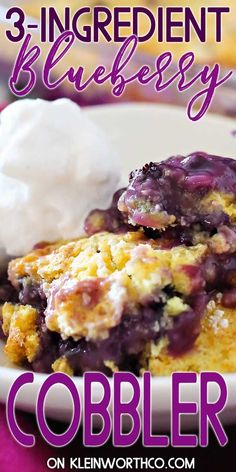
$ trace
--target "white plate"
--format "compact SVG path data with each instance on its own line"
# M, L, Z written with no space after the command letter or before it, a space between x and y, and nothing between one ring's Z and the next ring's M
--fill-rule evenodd
M236 123L232 120L215 116L206 116L202 121L195 123L189 121L185 115L184 110L168 106L126 104L128 105L120 105L104 106L86 109L86 114L102 127L111 138L115 147L118 151L122 164L124 185L127 181L128 173L133 169L149 161L158 161L175 154L186 154L198 150L206 151L213 154L231 157L236 156L236 139L231 133L236 127ZM153 426L160 428L169 428L170 420L171 390L171 378L154 378L152 383L153 397ZM55 419L66 420L71 418L72 407L70 396L63 387L57 386L49 394L47 400L47 415ZM22 409L31 412L35 411L36 398L40 387L47 376L43 374L35 374L34 384L25 386L18 395L17 406ZM0 354L0 400L5 401L7 397L10 387L21 371L7 361L1 349ZM225 422L236 422L236 374L228 374L224 376L228 387L228 401L227 406L224 410L222 417ZM183 389L183 398L192 401L198 399L198 384ZM82 378L75 378L81 397L83 397L83 382ZM210 393L212 400L218 396L218 390L213 384ZM196 419L190 415L185 422L185 426L192 426ZM128 398L130 393L128 387L124 389L124 398ZM95 391L95 398L99 399L101 392L99 388Z

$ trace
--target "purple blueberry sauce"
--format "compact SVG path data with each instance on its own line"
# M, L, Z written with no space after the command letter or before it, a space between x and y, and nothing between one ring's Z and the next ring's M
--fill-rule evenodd
M111 329L108 338L102 341L92 342L93 341L86 342L84 339L76 343L70 340L68 342L60 344L60 355L65 355L77 376L86 371L93 370L102 371L108 375L111 373L109 368L104 363L104 361L111 361L122 370L131 370L138 375L140 366L139 358L143 351L148 341L155 340L160 336L160 331L158 332L156 327L164 313L161 305L153 303L146 306L139 306L139 312L135 315L123 314L122 321L117 327Z
M0 306L6 302L8 302L17 303L18 299L18 294L14 287L13 287L8 279L7 273L3 273L0 277ZM0 315L0 339L5 339L5 337L2 330L2 319Z
M200 333L200 325L201 319L207 303L210 298L204 292L188 300L188 301L192 309L189 309L173 319L173 327L168 330L169 349L170 353L174 356L180 355L187 351L193 347L195 341Z
M138 374L139 366L139 357L143 351L148 341L155 340L160 336L161 332L156 330L156 322L159 322L163 314L163 307L159 304L151 303L146 306L140 306L140 311L135 315L123 314L122 321L117 327L111 329L107 339L100 341L86 341L84 338L77 342L70 338L64 342L58 334L51 332L46 328L44 315L43 311L39 311L38 320L38 330L40 334L40 348L36 358L32 364L33 370L40 372L51 372L51 366L55 360L62 356L66 357L74 371L75 375L80 375L84 372L89 371L101 371L108 375L112 374L109 368L105 366L106 361L112 361L122 369L131 370Z
M131 173L128 187L119 200L118 206L126 218L134 225L162 229L174 223L183 226L189 226L195 223L200 224L204 229L211 230L221 225L230 223L230 218L222 209L205 208L202 204L202 199L213 191L219 191L235 197L236 193L236 161L232 159L209 155L202 152L196 152L186 157L182 156L174 156L163 162L147 164L141 169ZM175 221L168 219L168 215L175 217ZM163 222L163 214L167 215Z
M199 294L187 300L193 306L174 319L173 327L170 329L163 323L164 319L163 314L163 304L154 302L145 306L139 305L139 311L135 314L128 314L124 313L121 323L116 327L111 329L109 333L109 337L101 341L86 341L84 338L79 341L75 341L71 338L65 341L56 333L49 332L45 325L43 316L39 315L40 349L38 354L32 365L33 369L38 372L51 372L51 366L57 358L64 356L68 359L69 363L73 370L75 375L81 375L87 371L99 371L111 376L112 371L106 365L106 361L113 362L120 370L131 371L137 375L139 375L141 357L148 342L157 340L166 334L169 339L169 349L172 355L180 355L184 353L192 347L200 331L200 325L201 317L208 299L205 294ZM169 287L169 295L175 293Z
M126 232L131 228L123 214L118 210L118 202L120 197L126 189L124 188L119 190L114 194L113 199L111 205L108 209L104 210L96 209L91 212L86 219L84 225L84 229L87 235L90 236L94 234L99 232L106 231L114 233L122 233ZM134 230L133 226L131 230Z

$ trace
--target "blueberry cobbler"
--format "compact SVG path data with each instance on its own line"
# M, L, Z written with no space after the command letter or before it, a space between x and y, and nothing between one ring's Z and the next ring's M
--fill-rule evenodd
M2 280L0 291L2 306L1 330L5 341L5 353L11 361L31 367L36 372L62 371L70 375L80 375L86 371L97 370L110 375L117 370L127 370L139 375L146 368L154 375L166 375L176 370L218 370L222 372L236 371L236 160L208 155L200 151L186 157L176 156L159 163L150 163L131 173L128 186L115 194L109 210L93 210L85 221L85 236L75 240L39 244L26 256L11 260L8 269L8 278Z

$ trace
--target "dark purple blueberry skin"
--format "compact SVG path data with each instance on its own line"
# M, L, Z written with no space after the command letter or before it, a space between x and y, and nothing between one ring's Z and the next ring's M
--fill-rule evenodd
M7 273L5 273L0 276L0 305L2 305L6 302L10 302L15 303L18 301L18 293L8 280ZM3 334L2 327L2 319L0 316L0 339L5 339L4 332Z
M8 279L8 277L7 273L5 273L0 276L0 305L6 302L11 302L13 303L17 301L18 299L18 293L11 283Z
M36 308L40 312L45 310L47 302L46 301L46 297L40 285L32 284L30 278L25 277L19 284L19 292L18 296L20 304L26 305L28 304Z
M210 230L216 228L220 225L229 223L229 217L222 211L213 211L210 207L208 212L203 213L200 204L202 198L212 191L219 191L236 196L236 161L232 159L209 155L202 152L196 152L186 157L182 156L174 156L163 162L146 164L142 169L131 172L130 179L127 189L121 197L123 211L126 218L130 217L133 224L140 224L141 219L144 222L142 226L149 226L148 220L152 211L155 212L155 206L158 205L158 212L164 211L176 217L176 223L182 226L189 226L194 223L199 223L204 228ZM136 208L138 201L140 204L134 213L134 204ZM152 219L150 225L154 228Z
M193 245L194 228L189 228L178 226L174 227L168 227L165 231L161 231L147 227L143 228L145 234L149 239L153 239L158 240L158 247L161 249L170 249L177 246L182 245L189 246Z
M45 319L44 312L39 309L38 314L38 330L40 338L40 347L36 357L32 363L31 366L35 372L48 373L53 372L51 367L54 362L59 356L59 344L61 339L59 334L53 332L48 330L45 324Z
M205 293L200 293L191 300L187 300L192 308L182 313L178 316L173 318L173 327L167 333L169 341L169 351L172 355L176 356L180 355L184 353L193 347L195 341L200 333L200 324L202 316L209 298Z

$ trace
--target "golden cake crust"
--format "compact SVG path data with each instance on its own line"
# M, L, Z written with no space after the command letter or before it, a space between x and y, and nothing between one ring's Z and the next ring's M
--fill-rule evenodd
M10 303L5 303L2 309L3 326L2 326L4 334L7 336L7 341L5 347L5 353L12 362L21 363L27 360L31 363L36 356L39 348L39 335L37 331L37 310L28 305L14 305Z
M109 233L100 233L90 237L58 245L53 245L38 249L26 256L11 262L9 268L9 272L12 283L17 287L20 283L27 284L30 280L30 284L40 285L47 297L46 324L51 331L59 332L63 339L71 337L77 340L83 337L90 339L103 339L108 336L108 330L119 324L125 309L134 314L139 303L147 303L149 299L158 301L163 295L162 290L169 285L184 296L190 294L194 287L195 281L185 268L191 266L200 266L202 260L208 252L208 247L202 243L192 247L180 246L164 250L159 248L158 241L147 239L143 232L130 232L120 235Z
M212 301L208 305L205 315L202 320L201 327L201 331L192 349L181 356L172 356L168 349L168 342L166 338L159 341L156 345L153 343L148 345L145 353L143 357L143 362L145 369L150 370L153 376L166 376L176 371L188 371L200 373L202 371L218 371L224 373L236 371L236 309L227 309Z

